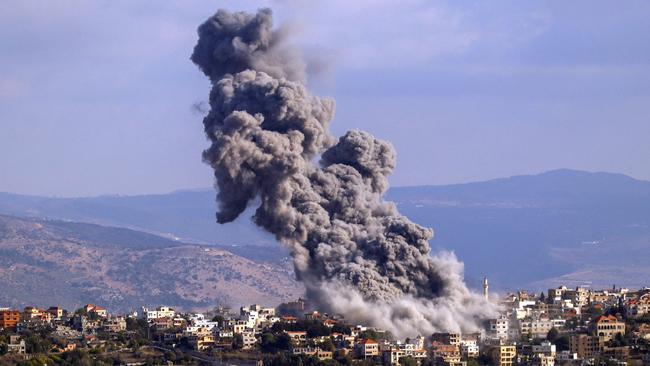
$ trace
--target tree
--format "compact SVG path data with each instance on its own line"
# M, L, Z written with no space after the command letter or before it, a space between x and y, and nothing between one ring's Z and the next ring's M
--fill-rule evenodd
M221 328L225 320L225 318L224 317L220 315L217 315L212 318L213 323L214 322L217 322Z
M330 351L333 352L337 349L336 348L331 338L328 338L319 344L320 348L326 351Z
M618 347L627 346L628 344L627 340L625 338L622 333L616 333L615 337L610 341L610 344L615 347Z
M350 335L351 333L351 328L349 325L339 321L340 322L335 323L333 327L332 328L332 332L335 333L340 333Z
M239 349L243 348L244 343L243 342L243 336L240 334L235 334L233 338L233 349Z
M562 335L554 342L558 351L565 351L570 350L570 340L568 336L566 335Z
M491 358L486 354L480 354L477 360L480 365L489 365L493 363Z
M399 362L400 366L417 366L418 364L416 360L412 357L408 356L407 357L403 357L399 359Z
M554 327L548 331L546 338L549 341L553 343L559 338L559 331Z

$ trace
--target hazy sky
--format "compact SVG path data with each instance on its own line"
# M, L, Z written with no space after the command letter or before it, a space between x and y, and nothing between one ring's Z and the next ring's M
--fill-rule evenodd
M309 85L315 93L336 98L337 112L332 127L337 136L352 128L364 129L392 142L398 151L398 167L391 180L394 185L438 184L462 182L562 168L619 172L650 181L650 1L632 1L503 1L293 1L249 2L233 1L6 1L0 3L0 191L63 196L152 193L211 185L211 171L199 158L207 143L202 133L201 116L191 110L192 103L208 100L209 82L188 59L196 39L196 27L220 7L237 10L273 7L277 21L295 28L295 41L315 67Z

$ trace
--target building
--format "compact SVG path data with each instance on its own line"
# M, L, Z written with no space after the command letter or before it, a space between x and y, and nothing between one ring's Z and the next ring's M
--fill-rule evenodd
M100 306L92 304L86 304L83 309L88 314L94 314L100 317L104 318L108 316L108 313L106 309Z
M0 311L0 329L11 329L15 330L16 326L21 320L21 313L18 311L8 310Z
M26 347L25 342L20 336L16 335L11 335L9 341L7 345L7 352L13 354L25 354L26 352Z
M188 343L193 349L201 351L206 349L214 345L215 343L214 337L212 332L207 329L203 328L192 335L187 337Z
M599 354L601 346L598 337L585 334L575 334L570 337L570 352L577 354L581 358L587 358L585 359L593 358Z
M621 361L627 361L630 355L630 350L628 346L612 347L604 346L602 350L602 355L605 357L612 358Z
M512 345L500 345L495 347L492 352L492 357L495 365L500 366L512 366L515 360L517 354L516 350L516 346Z
M546 337L547 333L554 327L555 323L554 321L547 318L539 317L540 318L528 319L524 319L519 322L520 330L520 334L525 335L529 335L536 338L542 338Z
M464 343L462 344L461 345L461 355L464 357L470 358L474 358L479 356L479 351L480 351L479 347L475 342L474 344L470 343Z
M307 335L306 331L285 331L286 334L291 338L292 342L292 343L297 344L304 342L307 340Z
M125 318L121 317L115 317L107 319L103 326L103 329L108 332L118 333L126 330L126 322Z
M579 307L587 305L589 298L589 293L587 289L577 286L575 290L565 290L563 298L571 300L574 306Z
M44 310L32 306L28 306L24 308L22 316L22 320L26 321L33 320L40 320L48 322L51 320L51 315Z
M555 362L555 358L554 356L550 356L539 354L537 354L534 360L536 362L534 363L539 365L540 366L554 366Z
M560 287L552 289L548 289L548 300L549 302L554 303L560 302L563 300L565 292L567 291L567 287L565 286L560 286Z
M556 354L556 346L550 342L549 341L545 341L538 345L532 345L532 353L538 355L552 356L553 360L555 358Z
M650 313L650 293L646 293L636 298L628 300L626 305L626 309L628 316L633 317L640 317Z
M243 344L243 349L252 349L257 342L257 339L254 331L245 331L241 333Z
M379 346L378 342L372 339L364 339L357 343L356 348L357 353L358 357L363 358L371 358L379 355Z
M569 361L578 360L579 357L577 353L574 353L568 350L564 350L566 351L561 351L557 353L556 358L557 361Z
M487 300L489 299L489 291L488 278L486 277L484 277L483 284L483 295L486 301Z
M434 333L432 336L432 340L433 342L437 342L442 344L455 345L460 345L461 343L461 334L459 333Z
M319 348L307 347L302 347L298 348L294 348L293 350L293 354L299 354L317 357L319 360L323 360L332 359L333 355L334 354L330 351L325 351Z
M54 320L59 320L63 317L65 312L64 309L58 306L51 306L47 311L51 316Z
M625 322L620 321L615 317L611 315L607 316L600 316L595 322L595 326L596 334L602 344L614 338L619 333L623 335L625 334Z
M442 363L448 365L452 364L456 364L461 361L460 349L459 345L455 345L439 343L434 341L431 345L431 354L436 363Z
M504 341L507 340L508 336L509 322L508 318L504 315L496 319L490 319L490 334L494 337Z
M153 319L162 318L174 318L176 313L173 309L167 306L160 306L154 310L150 310L146 308L142 308L145 319L149 321Z

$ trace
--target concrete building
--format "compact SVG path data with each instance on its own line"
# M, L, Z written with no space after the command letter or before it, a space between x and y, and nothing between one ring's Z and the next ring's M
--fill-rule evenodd
M625 322L620 321L615 317L611 315L607 316L600 316L595 322L595 326L596 334L602 344L614 338L619 333L623 335L625 334Z
M501 340L507 340L508 336L509 321L507 317L504 315L498 318L490 320L490 333L492 337L497 338Z
M15 330L16 326L21 320L21 313L18 311L6 310L2 310L4 311L0 311L0 329L10 329Z
M600 351L601 346L598 337L585 334L576 334L571 336L570 337L570 352L578 355L578 357L587 359L595 357Z
M26 345L24 340L18 335L11 335L9 339L9 343L7 345L7 352L13 354L25 354L26 352Z
M92 304L87 304L84 306L84 310L89 314L95 314L100 317L104 318L108 316L108 313L106 309L100 306Z
M434 333L432 336L432 340L433 342L437 342L443 344L456 345L460 345L461 343L461 334L459 333Z
M499 345L494 348L492 352L492 356L494 363L498 366L512 366L515 360L517 354L516 350L516 346L512 345Z
M378 342L372 339L364 339L357 343L355 348L357 353L358 357L363 358L371 358L379 355L379 346Z
M51 314L53 320L60 320L64 315L64 309L58 306L51 306L48 310L47 308L47 312Z
M322 361L323 360L332 359L333 355L334 354L330 351L325 351L319 348L311 347L300 347L302 348L297 348L293 349L293 354L300 354L312 356L316 357L320 360Z
M174 318L176 313L175 314L175 310L167 306L160 306L154 310L150 310L144 307L142 308L142 312L145 319L149 321L159 318Z
M556 354L556 346L550 342L549 341L545 341L538 345L532 345L532 353L538 355L552 356L552 358L555 358Z
M626 305L626 309L628 316L633 317L640 317L650 313L650 293L646 293L636 298L634 298L627 301Z
M241 333L243 344L243 349L252 349L255 345L257 342L257 340L255 332L251 330L249 330Z

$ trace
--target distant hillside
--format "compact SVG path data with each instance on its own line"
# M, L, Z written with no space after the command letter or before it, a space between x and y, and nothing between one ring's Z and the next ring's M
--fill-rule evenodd
M253 227L247 219L242 218L228 225L217 225L215 217L216 208L214 191L210 189L196 191L181 191L159 195L125 196L106 196L82 198L53 198L0 193L0 214L34 217L45 217L115 226L120 226L153 233L182 240L187 242L235 244L243 245L256 244L276 245L273 237Z
M275 304L302 295L302 287L294 281L292 272L287 265L260 264L215 247L187 244L148 234L127 229L104 227L91 224L0 216L0 306L21 307L30 304L42 306L59 304L72 310L87 302L97 302L115 311L133 310L143 305L169 305L185 309L208 308L221 304L236 305L254 303Z
M502 287L539 286L561 280L573 283L616 284L650 283L650 271L645 263L650 260L650 182L636 180L620 174L586 172L570 170L557 170L535 175L510 177L475 183L441 186L399 187L390 189L387 198L396 202L401 212L420 224L433 228L436 234L431 243L433 248L453 250L466 265L466 276L471 284L478 285L483 275L489 276L494 284ZM178 192L168 194L125 197L115 196L63 199L0 194L0 213L24 216L39 216L127 227L178 238L184 241L215 244L253 260L277 263L287 256L271 236L254 227L246 215L230 225L217 225L214 220L214 191L209 190ZM268 246L275 248L268 251L261 249Z
M512 177L474 183L444 186L400 187L389 191L388 199L396 201L401 212L417 222L433 228L436 234L431 246L452 250L465 262L466 271L470 277L481 277L484 273L503 286L533 285L539 287L561 281L570 285L587 284L611 286L613 284L650 285L650 206L650 182L641 181L619 174L585 172L569 170L557 170L537 175Z

